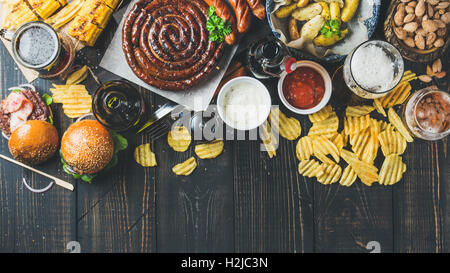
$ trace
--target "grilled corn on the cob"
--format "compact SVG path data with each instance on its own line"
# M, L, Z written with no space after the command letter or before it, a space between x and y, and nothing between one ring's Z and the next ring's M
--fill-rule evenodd
M83 6L81 10L78 15L80 17L87 18L87 20L96 25L102 29L104 29L108 23L109 19L112 14L113 10L99 0L89 0Z
M117 0L86 0L82 8L76 17L70 25L68 32L69 35L78 39L84 42L89 46L93 46L100 35L102 30L105 28L113 12L113 8L112 8L105 3L105 1L109 1L109 5L116 7L118 2Z
M78 39L79 40L84 42L89 46L93 46L100 35L102 31L102 29L97 26L89 21L89 19L85 17L77 16L71 24L67 33L71 36Z
M54 15L48 18L45 22L51 25L55 29L59 29L73 19L78 13L81 9L82 6L84 2L84 0L73 0L66 6Z
M49 17L57 10L61 7L61 5L58 1L54 0L28 0L28 2L32 8L34 12L40 16L41 18L46 19Z
M102 0L102 4L103 3L113 10L116 8L119 2L119 0Z
M38 18L32 11L24 1L20 0L15 3L14 3L12 8L10 12L7 17L6 21L8 21L15 25L13 26L16 28L25 23L38 20Z

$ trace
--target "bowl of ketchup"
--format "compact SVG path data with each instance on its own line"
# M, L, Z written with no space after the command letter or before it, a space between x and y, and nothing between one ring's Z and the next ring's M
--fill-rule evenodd
M280 99L287 108L292 111L299 114L311 114L316 112L323 108L328 102L331 96L332 90L332 81L327 71L320 64L310 61L298 61L296 68L293 72L289 73L285 72L282 73L278 83L278 91Z

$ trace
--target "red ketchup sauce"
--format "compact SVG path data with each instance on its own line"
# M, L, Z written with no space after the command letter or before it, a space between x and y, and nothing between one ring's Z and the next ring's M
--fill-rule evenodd
M325 92L325 85L324 80L320 74L314 69L309 67L302 66L297 68L296 70L286 76L283 82L283 93L288 103L297 108L302 109L309 109L314 107L319 104L323 97Z

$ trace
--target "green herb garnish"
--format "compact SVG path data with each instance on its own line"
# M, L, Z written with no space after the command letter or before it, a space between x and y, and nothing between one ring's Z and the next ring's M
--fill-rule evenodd
M52 116L48 116L48 119L49 123L53 125L54 124Z
M212 6L210 6L207 13L209 17L208 22L207 20L206 27L209 32L210 32L209 39L216 42L222 43L224 40L224 38L232 32L231 25L228 21L225 21L218 17L215 12L215 8Z
M42 96L43 100L45 101L46 105L48 105L52 104L53 101L51 96L46 93L45 92Z
M323 35L327 38L331 37L334 34L338 35L339 37L341 36L341 32L340 27L341 27L341 23L339 20L335 20L331 19L333 20L328 20L322 28L320 32Z

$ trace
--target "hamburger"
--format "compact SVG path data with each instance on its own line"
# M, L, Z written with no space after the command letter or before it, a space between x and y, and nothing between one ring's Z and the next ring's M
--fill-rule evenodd
M68 173L74 176L74 178L80 178L84 181L91 182L94 177L101 172L109 169L115 166L118 160L117 155L118 152L127 148L127 140L115 132L110 132L98 122L94 120L84 120L73 123L62 136L60 154L63 165L63 169Z
M1 101L0 112L0 123L2 131L5 136L10 137L13 131L29 120L37 120L46 121L52 124L53 122L50 107L47 106L51 103L51 97L45 94L46 98L45 101L36 91L32 85L22 85L19 87L10 88L12 91L7 97Z
M53 156L57 150L59 145L59 137L56 128L48 122L40 120L28 120L13 131L10 137L8 144L10 152L14 158L26 164L33 165L43 163Z

